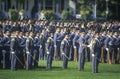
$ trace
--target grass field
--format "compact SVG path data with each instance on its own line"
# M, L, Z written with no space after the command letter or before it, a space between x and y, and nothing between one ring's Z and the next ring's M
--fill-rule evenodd
M45 67L46 62L44 61L40 61L39 66L40 66L39 68L30 70L31 71L21 70L14 71L8 70L0 70L0 79L120 79L120 64L115 65L101 64L103 63L99 64L99 73L92 73L92 66L90 62L86 62L85 64L85 68L84 72L82 72L78 71L77 66L79 65L75 62L69 62L68 69L63 70L61 67L62 66L62 62L60 61L53 61L53 66L52 70L46 70Z

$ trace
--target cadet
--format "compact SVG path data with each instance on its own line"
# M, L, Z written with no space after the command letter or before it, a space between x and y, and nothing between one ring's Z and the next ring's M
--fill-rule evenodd
M3 49L3 35L2 35L2 31L0 31L0 68L2 68L2 65L4 65L5 63L3 63L5 60L2 59L3 58L3 54L5 54L5 52L2 52ZM2 54L2 53L4 53ZM3 61L3 62L2 61Z
M92 30L88 30L88 32L85 37L86 43L88 45L89 45L92 37ZM91 56L89 47L87 47L86 50L87 50L86 55L86 61L91 61Z
M10 40L11 42L10 32L8 31L6 31L3 38L4 44L4 51L6 52L5 55L5 65L6 63L5 68L8 68L6 69L10 68L11 65L10 60L11 62L10 53Z
M113 46L113 42L112 41L113 39L112 34L114 33L110 32L105 40L105 46L107 53L107 62L108 64L112 64L112 60L111 62L112 58Z
M69 57L69 51L70 47L68 39L70 37L66 34L64 39L62 40L60 48L62 57L63 64L62 68L65 69L67 68Z
M85 32L83 32L82 31L81 36L79 39L79 52L78 56L79 54L78 67L79 72L80 71L84 71L85 58L86 48L86 43L85 36Z
M60 30L61 29L57 28L55 33L54 34L54 50L55 48L54 55L54 60L58 60L59 58L58 54L60 53L60 42L61 42L58 38L60 35Z
M57 54L59 60L61 57L60 50L60 46L61 42L64 38L66 31L65 27L64 29L61 29L58 37L57 38L57 45L58 49L57 53L58 55Z
M44 33L45 35L45 31L46 30L42 29L42 33L40 35L40 43L41 41L40 46L41 44L40 53L40 60L44 60L45 56L45 37Z
M22 63L24 63L24 67L26 66L25 63L25 39L26 41L25 37L24 37L22 32L20 32L19 35L19 58ZM20 63L20 68L23 68L23 67Z
M119 41L117 32L115 32L113 36L113 49L112 60L113 64L116 64L118 62L117 57L117 56L119 52Z
M95 36L95 38L93 37L90 44L90 49L92 53L92 72L94 73L98 73L98 67L100 56L101 52L100 54L101 50L101 45L99 40L99 36L98 32Z
M119 45L118 46L118 56L117 54L118 58L118 62L120 65L120 33L118 32L119 33L118 37L118 41Z
M80 33L79 29L78 31L77 29L74 37L73 40L74 53L74 61L78 61L78 53L79 45L78 40L80 36L79 32Z
M34 45L33 32L30 32L29 36L30 35L26 40L26 47L27 59L26 66L26 70L28 70L32 68L32 59L35 60L34 55L33 57Z
M47 59L47 63L46 61L47 65L46 63L46 69L51 69L53 57L54 57L54 46L53 33L50 33L48 39L47 40L46 47Z
M17 61L18 67L18 68L23 69L24 65L23 64L23 52L19 51L22 50L20 48L20 44L19 31L17 31L15 32L15 36L17 43L16 41L18 48L17 46L17 51L16 55L17 59L18 63ZM24 43L25 43L25 42L24 41Z
M73 41L75 34L75 28L71 30L70 29L69 40L71 46L70 47L70 56L69 56L72 61L74 59L74 55L73 51L74 53L73 48Z
M34 45L34 56L35 58L34 63L34 67L38 67L39 55L41 47L41 41L39 37L39 33L37 33L34 39L35 40Z
M11 70L16 70L17 68L17 59L19 61L18 57L18 53L19 45L18 40L15 34L15 32L12 32L10 45L10 49L11 53L10 51L11 55ZM17 32L16 31L16 33L17 33Z
M101 51L101 59L102 63L106 62L107 58L107 52L105 48L105 41L107 37L106 31L103 32L102 31L100 36L101 48L102 46Z

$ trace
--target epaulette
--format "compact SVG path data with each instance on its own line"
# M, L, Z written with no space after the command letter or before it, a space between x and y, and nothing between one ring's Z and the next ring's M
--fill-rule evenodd
M64 44L64 41L62 41L61 44Z
M47 42L48 44L50 41L50 39L48 39Z
M11 41L15 41L14 37L13 39L12 37Z
M31 40L27 39L26 42L29 42Z

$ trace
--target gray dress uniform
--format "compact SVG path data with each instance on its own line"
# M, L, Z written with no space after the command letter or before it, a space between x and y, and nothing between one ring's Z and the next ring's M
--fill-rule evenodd
M46 65L46 69L51 69L53 57L54 57L54 41L52 37L49 37L47 40L46 47L47 59Z
M10 47L11 51L11 70L16 70L17 68L17 58L19 57L17 57L19 46L18 41L16 36L12 36L11 39Z
M10 45L11 39L10 35L5 35L3 38L4 43L3 46L5 54L5 68L7 68L7 69L11 67L11 62L10 64L11 59L10 54Z
M84 71L85 58L86 48L86 47L85 43L86 45L85 41L85 37L81 36L79 39L79 53L78 51L79 55L78 66L78 70L80 71Z
M113 47L113 43L112 40L113 42L113 37L110 35L108 35L105 41L105 45L107 52L107 63L109 64L113 63L111 62L112 58Z
M62 68L65 69L66 69L68 64L68 61L69 57L68 59L69 55L69 48L70 48L68 40L65 38L64 38L61 43L60 49L62 54L62 58L63 64Z
M92 59L92 72L94 73L98 73L98 66L100 57L101 45L99 40L97 39L99 38L93 38L91 41L91 45Z
M26 70L30 70L32 67L32 59L35 59L33 57L34 45L33 39L30 35L30 37L27 37L26 42L26 49L27 57L26 66Z
M4 52L1 51L3 50L3 37L0 35L0 68L2 68L2 66L3 64L6 64L1 61L5 61L5 60L3 60L3 54L6 54ZM2 53L1 53L2 52ZM3 54L2 53L3 53Z

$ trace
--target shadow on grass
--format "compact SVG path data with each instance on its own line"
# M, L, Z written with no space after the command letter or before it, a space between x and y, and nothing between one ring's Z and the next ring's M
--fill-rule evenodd
M34 68L30 70L33 71L58 71L62 70L62 67L53 67L49 70L47 70L45 66L39 66L38 68Z
M106 71L103 70L99 72L102 73L120 73L120 70L115 71L113 70L104 70Z

